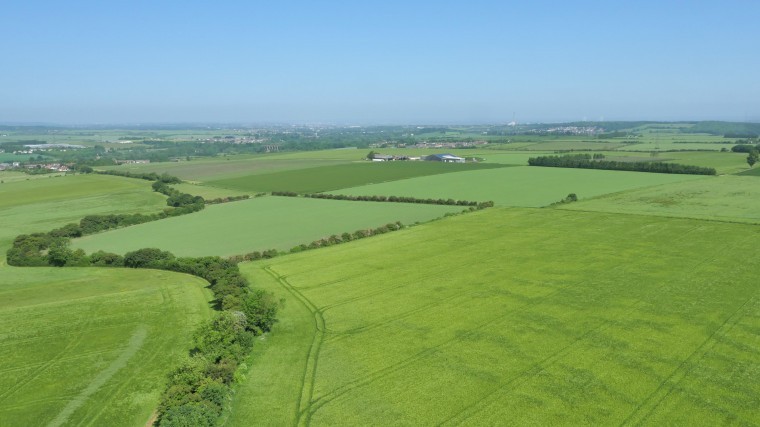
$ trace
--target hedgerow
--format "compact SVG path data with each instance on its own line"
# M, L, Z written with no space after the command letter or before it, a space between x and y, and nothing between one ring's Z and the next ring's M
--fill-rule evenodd
M712 168L672 163L656 162L627 162L597 159L593 159L590 154L580 154L576 155L554 156L541 156L528 159L529 166L537 166L592 169L629 171L658 173L681 174L716 175L716 170Z

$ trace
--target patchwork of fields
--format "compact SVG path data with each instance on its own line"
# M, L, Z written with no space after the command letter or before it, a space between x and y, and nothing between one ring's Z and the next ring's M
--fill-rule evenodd
M651 215L753 223L760 223L760 183L757 178L740 176L720 176L672 183L601 196L590 200L564 205L562 209Z
M760 287L757 278L760 196L756 169L748 170L744 153L719 153L721 137L671 134L642 137L639 145L565 138L467 150L465 155L484 158L484 163L459 165L422 162L363 163L364 149L272 154L112 167L119 170L169 173L193 182L176 185L180 191L212 198L276 190L492 201L500 207L431 221L464 210L457 206L343 201L269 196L212 206L195 213L91 235L72 241L72 247L120 253L153 246L180 256L231 255L270 249L286 250L328 236L400 221L415 227L346 244L239 265L252 284L286 299L274 330L257 341L247 370L223 419L227 425L446 425L547 424L754 425L760 423L760 340ZM93 268L11 268L0 257L0 372L0 425L144 425L154 410L167 373L188 352L193 326L212 315L206 282L190 276L158 271ZM149 181L102 175L32 176L0 172L0 254L18 234L51 230L91 214L155 212L165 209L165 197L151 190ZM710 152L668 152L604 151L605 155L668 161L716 168L720 174L751 175L710 177L524 166L529 157L554 150L683 148L709 146ZM389 149L382 153L416 155L447 150ZM571 193L580 201L546 208Z
M251 369L255 372L241 388L230 420L237 425L255 418L264 424L362 425L501 424L505 422L546 424L750 424L759 421L760 374L756 362L760 356L757 335L760 319L760 293L755 268L745 260L760 257L757 241L760 233L756 226L687 220L552 210L493 209L419 226L414 229L317 251L245 265L245 271L260 284L288 297L289 304L269 342L259 347Z
M449 198L471 200L493 200L497 205L508 206L539 207L559 201L571 193L575 193L579 198L583 199L610 193L667 183L692 180L698 177L687 175L649 174L649 173L552 168L522 166L429 176L331 191L334 194L361 195L391 195L424 198Z
M224 180L210 181L209 185L240 190L269 192L274 191L290 191L301 193L321 192L354 186L419 177L477 170L484 170L503 167L502 165L489 163L479 164L468 163L464 164L455 164L435 162L368 162L351 163L351 164L305 169L260 175L256 175Z

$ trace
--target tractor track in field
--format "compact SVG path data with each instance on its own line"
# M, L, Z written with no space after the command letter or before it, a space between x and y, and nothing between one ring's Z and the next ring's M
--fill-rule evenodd
M571 352L573 347L592 333L602 331L612 326L612 322L606 321L600 326L589 331L569 345L565 347L555 354L539 362L528 370L521 373L483 398L467 407L461 412L440 423L439 425L458 425L483 410L483 404L488 404L495 400L499 392L519 379L524 379L520 384L525 383L531 376L539 373L559 360L559 356ZM718 331L716 330L676 368L672 374L643 402L623 421L621 425L629 424L629 420L656 394L661 390L664 384L692 358L707 342L712 341ZM703 259L693 266L688 276L692 277L698 274L699 268L710 263L713 259ZM731 315L718 329L722 329L728 321L734 318L755 296L752 296L742 304L740 308ZM671 392L676 383L673 383L667 393L661 396L649 412L653 411L659 403L663 399ZM634 311L642 301L641 298L627 310L629 313ZM735 319L729 328L739 321ZM678 240L687 238L683 234ZM692 228L687 234L697 230ZM645 417L639 421L645 421Z
M310 412L316 379L318 360L321 347L325 333L324 320L320 311L310 300L303 295L282 276L281 276L269 266L264 266L263 270L276 280L285 289L292 295L307 309L311 312L314 319L314 325L315 329L314 333L305 362L301 383L302 384L297 403L295 415L295 425L309 425L310 421Z
M337 388L313 401L312 415L318 410L325 405L345 394L355 389L372 383L378 379L389 374L397 372L428 356L461 341L458 337L453 337L432 347L423 350L403 360L381 369L377 370ZM525 311L541 303L565 289L576 285L581 282L569 284L560 287L545 295L519 307L519 308L483 322L469 330L476 331L501 322L517 314Z
M693 363L705 356L708 351L718 343L716 339L720 336L724 336L739 323L746 313L752 302L756 299L757 295L752 295L686 357L660 384L649 396L631 411L631 412L619 425L641 425L645 423L654 412L662 403L676 388L679 383L684 380L690 371L694 368Z

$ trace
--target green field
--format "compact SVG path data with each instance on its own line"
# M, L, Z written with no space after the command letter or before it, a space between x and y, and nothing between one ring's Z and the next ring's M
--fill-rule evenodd
M157 403L167 371L185 357L195 325L210 315L210 292L205 289L206 282L194 277L174 273L140 270L81 268L19 268L1 267L0 272L0 352L0 424L5 426L58 425L91 425L128 426L145 425Z
M97 169L136 172L146 172L167 173L189 181L205 181L252 175L265 174L275 172L347 163L349 160L313 158L282 158L270 155L246 156L207 158L189 161L153 163L101 167Z
M757 168L747 169L739 174L739 175L746 176L760 176L760 167Z
M188 161L102 167L121 171L170 173L188 181L173 188L209 199L273 191L286 191L495 201L498 207L432 221L464 209L456 206L343 201L269 196L210 206L199 212L91 235L72 241L72 247L120 253L153 246L180 256L229 255L292 247L330 236L399 221L414 227L341 245L239 264L253 286L270 291L285 301L273 331L257 338L252 354L242 369L222 425L727 425L760 425L760 289L757 264L760 232L760 182L746 163L746 154L718 151L732 146L721 136L679 133L694 124L661 123L634 129L641 137L594 140L594 136L517 136L512 144L488 144L474 149L372 148L377 153L415 156L446 152L485 160L464 165L423 162L374 163L362 160L371 149L346 149L194 158ZM187 353L194 326L210 315L208 283L194 277L161 271L93 268L12 268L2 256L0 270L0 425L145 425L156 406L166 375ZM152 191L149 181L102 175L35 176L0 171L0 257L17 234L51 230L91 214L158 212L166 207L165 196ZM718 177L524 166L529 157L567 150L592 150L615 160L662 161L717 168ZM223 133L220 129L141 131L98 130L12 136L129 149L113 141L126 135L199 140ZM491 138L465 129L412 136L421 142L429 138ZM580 201L548 207L573 192Z
M182 183L178 184L173 184L170 186L181 192L203 197L205 199L212 199L244 195L248 195L253 196L255 193L227 189L223 188L213 187L207 185L187 183Z
M503 165L484 163L477 164L471 163L457 164L421 161L417 162L370 162L364 162L280 172L263 175L256 175L208 182L209 185L245 191L291 191L301 193L320 192L361 185L391 181L423 176L435 175L476 170L483 170L503 167Z
M101 175L76 175L8 182L0 185L0 251L3 255L12 239L19 234L37 232L44 232L71 222L77 222L83 217L90 214L132 213L137 212L147 213L159 211L166 207L164 196L152 191L149 181ZM1 256L0 265L5 264L5 257Z
M0 185L0 355L0 426L52 425L145 425L155 408L167 373L187 352L195 325L210 315L209 294L204 281L181 274L141 270L86 268L13 268L5 265L5 252L14 237L22 233L44 232L77 220L88 214L155 212L165 208L165 197L152 191L147 181L108 176L84 175L52 177L4 174L0 177L18 177Z
M89 253L99 250L121 253L147 247L156 247L170 251L179 256L232 255L271 249L288 250L297 245L341 233L376 227L397 221L407 224L428 221L451 212L460 212L464 207L394 203L360 202L284 197L263 197L253 199L210 206L198 213L138 225L83 237L73 242L73 247L81 248Z
M635 172L571 169L524 166L466 172L422 177L386 183L369 185L333 191L336 194L363 195L386 195L407 196L423 198L449 198L481 201L494 200L498 205L536 207L545 206L563 199L570 193L576 193L579 198L583 199L605 194L666 183L692 180L700 178L695 176L641 173Z
M760 287L752 260L760 256L757 226L692 220L541 209L496 209L456 217L350 244L245 265L244 269L255 282L288 297L287 308L267 341L258 346L247 382L238 389L230 424L295 425L498 425L502 424L573 425L649 424L654 425L752 425L759 422L760 371L756 368L760 352L757 336L760 325Z
M756 177L722 176L673 183L639 189L603 196L585 201L564 205L562 209L624 213L632 213L644 215L696 218L701 219L755 223L760 223L760 186Z

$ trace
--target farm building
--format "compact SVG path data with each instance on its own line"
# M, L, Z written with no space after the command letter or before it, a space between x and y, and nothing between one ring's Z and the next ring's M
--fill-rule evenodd
M449 154L435 154L424 157L424 159L428 161L437 161L449 163L464 163L465 159L461 157L456 156Z
M375 162L384 161L392 161L405 160L409 160L409 156L382 155L384 154L374 153L372 156L372 161L377 161Z

